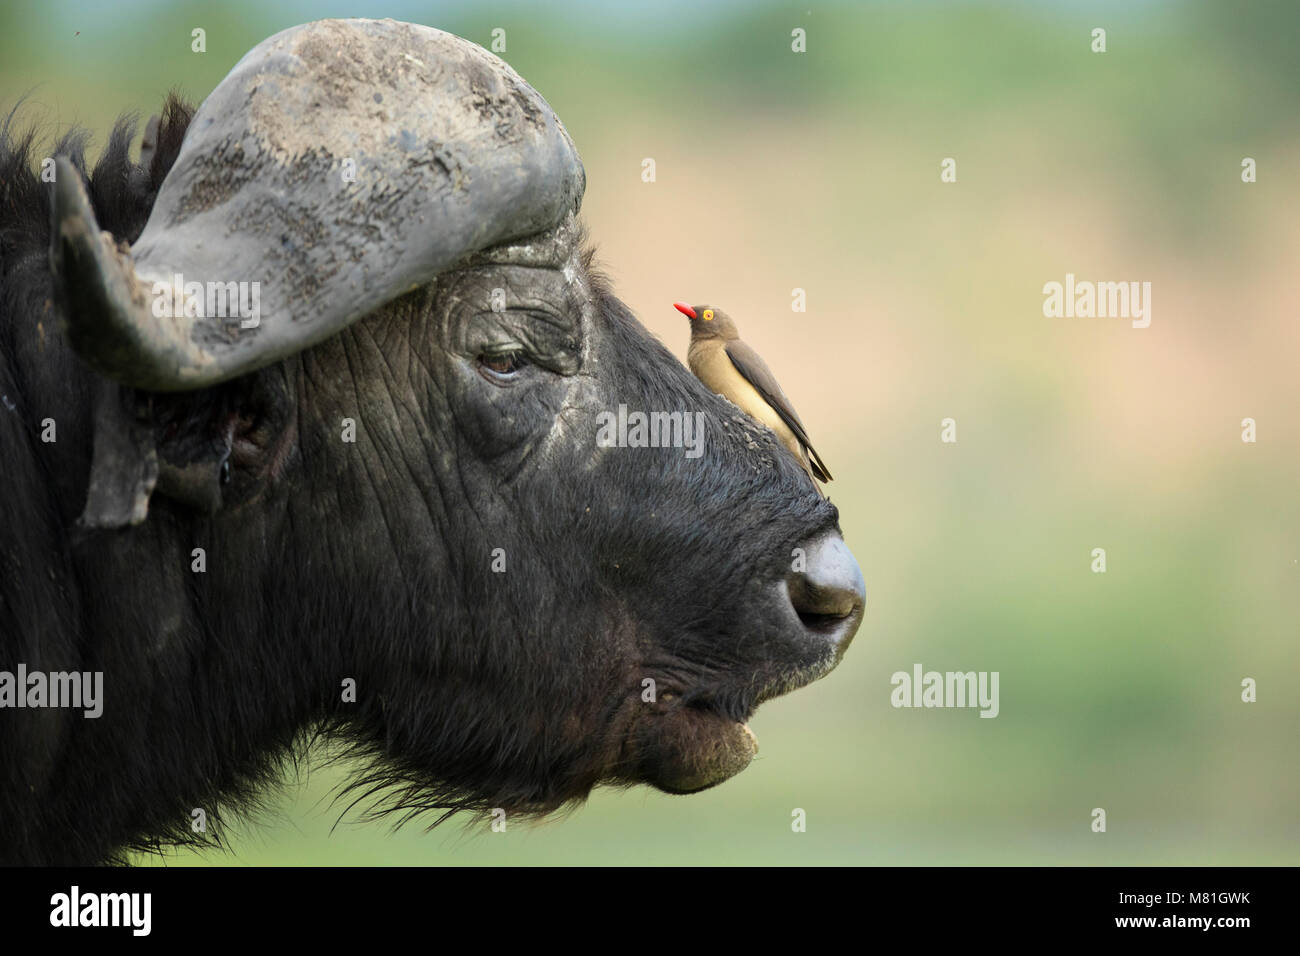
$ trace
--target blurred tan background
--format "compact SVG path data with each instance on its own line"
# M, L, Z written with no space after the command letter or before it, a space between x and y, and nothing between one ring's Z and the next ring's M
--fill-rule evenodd
M494 26L506 29L506 59L550 101L575 138L587 167L586 217L619 293L683 360L688 332L674 299L723 306L780 377L837 480L827 488L869 585L867 618L842 667L820 684L765 706L752 723L763 749L751 768L718 789L691 798L604 790L573 815L504 833L359 824L329 800L339 772L311 767L287 780L276 810L236 829L232 853L178 854L172 863L1300 863L1300 633L1300 427L1297 178L1300 173L1300 7L1290 3L668 4L610 12L602 4L126 3L101 11L62 1L0 10L0 90L53 132L77 121L103 136L120 110L150 114L173 85L200 101L248 48L283 27L326 16L393 16L438 26L490 46ZM917 663L928 669L1000 671L1001 714L891 708L889 675ZM1087 280L1152 282L1150 328L1119 318L1044 318L1042 286L1071 274ZM1242 157L1258 161L1258 183L1241 182ZM1107 809L1107 833L1090 831L1092 807ZM1240 701L1244 677L1258 680L1258 703ZM956 159L957 183L939 182L943 158ZM206 30L207 53L190 53L192 28ZM942 419L956 419L957 443L940 443ZM1091 52L1093 27L1107 29L1107 53ZM807 811L807 833L791 833L792 809ZM793 28L807 30L807 53L791 52ZM1244 417L1257 420L1258 442L1240 440ZM807 313L790 311L794 288L807 290ZM1096 547L1107 549L1107 573L1090 571ZM656 160L656 182L641 180L645 157Z

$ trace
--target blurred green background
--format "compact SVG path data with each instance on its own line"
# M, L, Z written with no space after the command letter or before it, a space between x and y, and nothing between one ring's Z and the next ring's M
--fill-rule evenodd
M230 852L172 853L164 863L857 863L1300 864L1300 657L1296 651L1300 613L1300 326L1299 322L1300 4L1084 3L665 4L609 11L604 3L117 3L45 2L0 7L0 90L51 134L76 121L103 135L121 110L150 114L173 85L200 101L250 47L279 29L323 16L388 16L430 24L489 46L493 26L506 29L506 58L557 109L587 164L586 218L620 294L682 359L688 332L672 300L722 305L779 374L837 479L828 489L868 583L868 616L841 668L817 685L764 706L752 723L763 749L748 771L711 792L679 799L645 789L601 791L571 815L498 833L453 823L432 832L363 822L330 799L341 772L307 760L263 815L234 827ZM1001 713L891 708L889 675L912 668L1000 671ZM1070 272L1082 279L1152 282L1152 325L1135 330L1126 319L1044 318L1042 285ZM1107 809L1108 833L1091 833L1091 808ZM1258 680L1259 702L1240 702L1242 678ZM1106 28L1108 53L1090 52L1092 28ZM1258 420L1258 443L1241 442L1242 418ZM957 159L957 183L939 182L944 157ZM207 31L207 53L189 52L193 27ZM1259 182L1242 184L1240 163L1255 157ZM792 28L807 30L807 53L790 52ZM1108 573L1090 571L1094 547L1107 549ZM939 442L946 417L957 420L957 444ZM790 311L793 288L807 290L807 313ZM792 809L807 811L807 833L791 832ZM641 182L643 158L656 159L657 182Z

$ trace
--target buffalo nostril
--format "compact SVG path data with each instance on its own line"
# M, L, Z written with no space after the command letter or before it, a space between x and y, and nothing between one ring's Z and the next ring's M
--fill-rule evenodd
M860 569L851 552L838 534L828 533L805 546L803 559L787 578L788 593L793 610L807 629L845 646L856 631L865 602L865 583Z

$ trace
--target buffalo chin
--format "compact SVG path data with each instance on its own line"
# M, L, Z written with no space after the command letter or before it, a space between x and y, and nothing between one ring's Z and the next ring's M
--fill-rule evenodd
M722 783L747 767L758 750L757 739L746 724L705 709L681 707L670 712L656 715L643 725L637 737L638 779L668 793L684 795L704 790Z

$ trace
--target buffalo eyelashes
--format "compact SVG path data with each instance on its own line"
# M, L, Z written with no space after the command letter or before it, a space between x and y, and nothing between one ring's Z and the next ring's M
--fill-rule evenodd
M526 364L520 352L507 352L509 353L485 354L479 356L478 361L481 370L491 378L500 379L507 379L514 376Z

